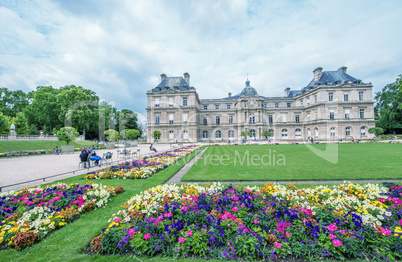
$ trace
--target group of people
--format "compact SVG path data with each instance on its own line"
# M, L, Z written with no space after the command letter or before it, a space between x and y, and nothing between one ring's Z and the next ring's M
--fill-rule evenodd
M80 155L79 157L82 163L83 161L84 165L84 168L86 168L87 161L88 163L88 168L90 167L90 163L88 160L96 161L95 162L96 167L98 164L99 166L99 162L102 158L96 154L96 153L93 149L89 148L88 150L84 149L82 150Z

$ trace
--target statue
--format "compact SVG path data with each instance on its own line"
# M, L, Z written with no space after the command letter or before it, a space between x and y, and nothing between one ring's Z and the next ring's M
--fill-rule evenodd
M13 122L12 125L10 127L10 131L9 135L14 136L18 135L17 134L15 131L15 126Z

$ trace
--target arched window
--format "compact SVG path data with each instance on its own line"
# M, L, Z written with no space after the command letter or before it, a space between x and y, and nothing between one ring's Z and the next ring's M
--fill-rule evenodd
M317 127L313 130L315 130L315 136L318 137L319 136L319 132Z
M346 127L345 130L345 134L346 136L350 136L351 134L351 127Z
M307 130L308 137L311 137L311 131L309 127Z
M273 129L270 129L267 131L271 134L270 137L274 137L274 130Z
M253 129L251 129L250 132L251 136L250 134L250 137L256 137L256 131Z
M297 128L296 130L295 128L295 137L297 138L301 138L301 129Z
M366 136L366 132L367 128L364 126L362 126L361 129L361 136Z
M174 131L170 130L172 131L169 131L169 139L174 139Z
M335 127L331 127L330 130L330 137L333 138L336 136L336 128Z
M185 130L183 132L183 140L189 139L188 138L188 132L189 131Z
M282 136L283 138L287 138L288 137L288 133L287 129L282 129Z
M204 139L208 139L208 131L206 130L205 129L202 133L202 138Z
M230 138L234 138L234 131L233 130L229 130L228 133L228 137Z
M255 123L255 116L253 113L249 115L249 123Z
M219 130L218 129L215 133L215 138L221 138L221 131Z

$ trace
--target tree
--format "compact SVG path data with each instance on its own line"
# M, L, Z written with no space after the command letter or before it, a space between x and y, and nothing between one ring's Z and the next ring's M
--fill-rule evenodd
M0 134L8 134L10 131L10 126L11 126L9 117L5 115L4 116L2 112L0 112Z
M241 136L245 138L249 137L250 135L251 137L251 133L247 130L245 130L241 132Z
M14 117L13 121L15 125L15 132L18 134L29 134L28 120L25 116L24 113L20 112L19 112L15 118Z
M128 129L126 133L126 137L129 139L134 139L139 137L140 136L140 132L138 130L134 129Z
M39 130L37 126L33 124L32 123L29 127L29 134L32 135L38 135L40 134Z
M272 135L269 131L263 131L261 135L265 137L266 139Z
M402 75L399 75L395 82L387 85L381 91L376 93L375 99L377 103L375 109L376 119L379 119L375 126L383 128L386 133L402 132Z
M71 85L60 88L60 92L57 95L57 102L61 107L61 113L58 118L66 125L70 124L80 130L82 130L82 135L86 138L86 130L91 127L97 128L99 123L96 113L95 108L97 108L99 103L99 98L94 91L78 86Z
M5 115L12 117L16 117L17 113L22 112L27 106L28 108L31 98L31 93L25 93L24 91L20 90L13 91L9 90L6 88L0 88L0 111Z
M380 135L384 133L384 130L382 128L378 127L373 127L375 128L371 128L367 131L371 134L373 134L374 132L375 136Z
M161 136L161 132L157 130L153 131L151 136L156 140L160 138Z
M106 140L111 141L118 141L119 139L119 132L115 130L111 129L109 129L104 132L104 133L106 136Z
M137 114L132 111L128 109L124 109L119 112L118 113L117 124L119 132L120 131L126 129L133 129L140 130L140 129L137 122ZM140 133L141 135L141 130Z
M59 141L66 141L68 146L69 142L74 141L79 135L79 133L74 129L76 128L70 127L62 127L57 133L57 137Z

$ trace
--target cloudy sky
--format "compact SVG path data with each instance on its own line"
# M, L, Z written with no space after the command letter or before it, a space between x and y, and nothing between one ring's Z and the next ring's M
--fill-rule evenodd
M146 105L146 92L160 83L160 74L164 73L168 76L182 76L184 72L189 72L191 85L196 88L201 98L215 98L226 97L228 92L240 93L248 74L252 85L262 96L283 96L284 88L300 89L307 85L313 77L312 71L319 66L329 71L336 70L342 66L347 66L349 74L366 82L373 82L375 93L388 83L393 83L402 71L402 18L402 1L346 0L311 1L297 0L266 1L226 0L181 1L123 0L116 1L96 0L28 0L0 0L0 87L30 91L41 85L57 87L74 84L93 90L103 99L114 104L119 110L125 108L144 114Z

